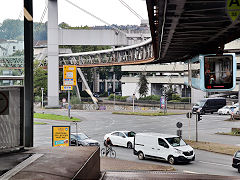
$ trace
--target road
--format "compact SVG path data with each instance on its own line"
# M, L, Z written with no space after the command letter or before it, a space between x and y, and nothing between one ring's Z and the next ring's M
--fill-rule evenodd
M176 134L177 129L176 124L179 121L183 123L183 137L186 139L190 138L195 140L195 118L187 119L185 115L157 116L158 117L119 115L115 115L110 112L89 112L74 110L71 113L72 116L81 118L82 122L78 123L78 131L84 132L93 139L103 142L103 137L105 134L115 130L132 130L136 132L158 132L170 134ZM237 170L231 167L232 157L230 156L196 150L196 161L189 164L174 165L175 169L182 172L201 173L205 173L217 175L238 176ZM232 127L240 127L240 122L233 122L223 121L229 117L227 116L220 116L216 114L211 115L204 115L202 121L200 121L198 125L199 129L199 141L217 142L219 143L236 145L240 144L239 137L233 136L216 135L215 132L230 132ZM49 124L45 125L34 125L34 146L51 146L51 129L52 125L71 125L73 131L75 131L75 125L68 122L41 120L36 120L39 122L45 122ZM131 149L118 147L114 147L117 153L117 158L141 162L133 153ZM44 110L45 113L49 113L63 115L67 115L67 110ZM143 162L158 164L169 165L168 163L152 160L144 160Z

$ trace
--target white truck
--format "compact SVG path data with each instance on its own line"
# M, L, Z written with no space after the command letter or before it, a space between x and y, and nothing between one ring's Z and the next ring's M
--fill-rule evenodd
M171 164L174 164L178 162L187 162L194 161L195 159L195 154L193 148L185 143L179 136L173 135L164 134L156 133L138 133L135 135L134 142L134 155L137 155L140 160L142 160L145 158L151 158L163 160L167 161Z

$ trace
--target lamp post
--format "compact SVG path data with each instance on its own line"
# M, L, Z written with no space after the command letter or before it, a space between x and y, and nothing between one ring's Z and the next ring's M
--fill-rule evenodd
M133 113L135 109L134 104L135 94L133 94Z
M43 94L44 88L41 88L42 94L42 110L43 108Z

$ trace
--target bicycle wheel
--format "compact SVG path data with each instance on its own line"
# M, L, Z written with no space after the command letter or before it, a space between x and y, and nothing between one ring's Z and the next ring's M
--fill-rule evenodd
M101 156L105 156L106 154L106 150L107 149L103 148L101 150Z
M112 150L108 153L110 153L110 157L115 158L116 158L116 154L115 150Z

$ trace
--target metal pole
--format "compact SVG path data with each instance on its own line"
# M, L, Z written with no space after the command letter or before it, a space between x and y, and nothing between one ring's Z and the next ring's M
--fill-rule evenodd
M196 142L198 142L198 125L197 127L198 123L198 113L196 113Z
M115 109L115 91L114 93L114 111Z
M26 147L33 147L33 15L32 0L24 0L24 52L24 102L24 143Z
M44 88L41 88L42 92L42 110L43 108L43 92Z
M135 108L134 107L134 101L135 97L134 99L135 95L134 93L133 96L133 113Z
M70 102L70 90L68 90L68 116L70 119L70 111L71 107Z
M238 102L240 106L240 81L239 83L239 87L238 98ZM238 114L240 114L240 107L238 105Z

